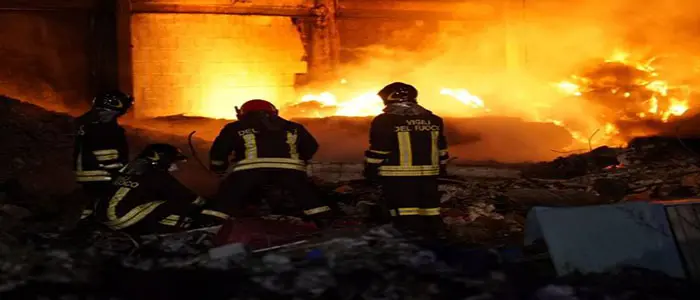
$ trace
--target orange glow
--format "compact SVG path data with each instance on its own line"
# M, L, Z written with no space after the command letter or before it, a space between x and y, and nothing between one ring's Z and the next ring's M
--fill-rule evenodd
M696 106L693 86L700 86L693 42L682 41L677 35L685 35L689 41L696 37L696 32L686 32L673 21L685 18L696 18L696 10L679 8L695 7L694 3L677 0L639 5L598 0L586 0L575 3L556 1L528 1L527 8L509 8L507 21L496 17L482 22L436 21L426 20L415 26L380 21L340 20L346 24L369 22L384 29L371 34L361 30L339 35L349 40L352 35L365 36L374 43L354 52L359 59L340 68L333 84L294 87L294 73L307 73L307 65L301 60L306 55L298 33L288 18L238 16L134 15L134 68L137 99L146 103L141 110L145 116L176 114L231 119L235 117L233 107L253 98L264 98L276 104L284 117L373 116L382 112L383 106L376 93L382 86L394 81L406 82L418 87L420 104L444 117L468 117L499 116L519 118L525 121L550 123L565 128L573 138L572 149L624 144L634 134L652 134L645 129L625 128L623 122L667 122L691 114ZM418 27L435 27L430 34ZM669 63L674 58L682 63Z
M294 101L294 77L296 73L306 73L307 65L301 59L304 55L304 48L295 26L286 18L257 16L181 14L135 14L132 18L132 30L134 81L134 93L137 100L137 114L141 117L150 117L179 114L230 119L235 117L235 107L251 99L260 98L269 100L279 105Z
M581 115L567 121L561 119L556 115L547 115L550 105L540 105L534 104L526 108L532 115L520 114L525 119L531 121L549 122L567 128L575 140L582 144L593 146L605 144L618 145L627 142L622 138L616 136L621 132L614 123L619 120L628 120L632 118L640 120L658 120L664 122L675 116L682 116L689 108L689 98L683 87L673 86L663 79L651 64L654 59L643 62L630 60L630 54L617 50L609 58L601 60L595 68L605 69L610 66L617 68L630 68L640 72L640 78L631 78L633 87L627 87L616 78L611 78L607 75L595 77L593 73L586 75L572 75L570 80L551 84L553 91L558 91L561 98L569 97L584 98L589 108L604 107L601 114ZM298 103L318 102L319 110L302 111L301 116L312 117L343 116L372 116L381 112L383 106L380 99L372 92L361 93L357 96L340 97L333 93L327 91L317 94L304 94ZM440 88L436 95L422 95L421 99L440 99L440 102L429 102L428 106L446 106L451 108L445 115L466 117L479 116L490 114L499 115L499 111L494 111L488 108L488 102L463 88ZM617 98L632 102L631 109L626 106L597 104L592 98L602 91L608 92ZM674 96L669 95L670 90L683 92ZM342 79L340 84L347 85L350 81ZM643 76L648 76L651 80L645 80ZM449 99L439 98L446 95ZM631 91L622 91L626 87Z
M331 107L334 109L327 115L323 115L317 112L313 114L305 116L309 117L342 116L370 116L380 114L384 107L381 98L374 93L366 93L353 97L346 101L338 101L334 94L327 92L323 92L319 94L311 94L303 95L299 103L313 102L317 102L323 107Z

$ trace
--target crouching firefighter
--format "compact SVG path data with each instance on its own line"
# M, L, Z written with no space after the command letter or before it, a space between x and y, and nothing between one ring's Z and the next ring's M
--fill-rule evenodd
M326 227L331 209L322 203L314 190L311 182L307 180L307 161L311 159L318 149L318 143L303 125L280 118L274 104L264 100L255 99L244 103L237 111L238 121L226 125L214 141L210 151L210 167L212 171L222 175L229 169L229 157L233 152L233 164L231 174L226 177L220 186L215 202L209 211L223 212L232 217L244 217L244 209L252 192L268 184L290 191L306 217L320 227Z
M438 189L438 176L445 173L445 168L448 158L447 146L443 128L443 120L417 103L418 91L412 86L404 83L396 82L388 85L378 92L385 105L384 112L373 119L370 130L370 147L365 153L366 160L364 174L367 179L373 180L377 179L382 186L384 197L390 212L393 224L397 229L415 232L430 237L443 234L443 223L439 213L440 196Z
M127 163L129 158L128 147L124 129L118 123L117 119L127 113L133 102L133 98L129 95L119 91L112 91L97 95L93 100L91 110L79 117L75 121L77 129L74 148L74 169L76 180L82 187L89 200L83 211L81 219L86 219L92 215L95 204L105 198L111 190L111 181L116 173Z
M197 195L179 182L170 172L176 171L178 162L184 162L186 158L177 147L167 144L150 144L140 153L138 157L121 170L120 175L112 183L112 192L109 200L98 203L96 211L96 218L109 228L136 235L170 233L184 230L189 228L192 222L192 218L198 215L205 200Z

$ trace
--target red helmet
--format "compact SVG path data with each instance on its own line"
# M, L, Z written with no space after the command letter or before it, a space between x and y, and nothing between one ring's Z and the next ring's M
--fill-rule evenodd
M265 100L258 99L254 99L246 102L239 108L241 109L236 108L237 110L237 114L239 117L251 112L265 112L269 114L274 116L278 115L278 111L275 106L271 103Z

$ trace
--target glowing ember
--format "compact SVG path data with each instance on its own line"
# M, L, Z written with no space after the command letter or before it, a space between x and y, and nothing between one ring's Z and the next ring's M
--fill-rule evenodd
M335 112L331 115L342 116L373 116L381 113L384 106L380 97L375 94L377 93L367 93L354 97L347 101L339 102L336 97L336 96L328 92L324 92L319 94L310 94L304 95L299 103L314 102L320 103L322 107L335 107ZM316 117L323 117L317 114Z
M471 94L465 89L452 89L444 88L440 90L440 94L450 96L458 100L464 104L471 107L476 108L485 108L484 101L478 97Z
M625 168L625 165L623 164L619 164L617 165L611 165L604 168L604 170L613 170L618 169Z
M572 81L564 81L557 84L560 91L571 96L582 97L591 102L598 102L606 111L601 121L607 121L643 119L653 119L665 122L673 116L682 116L688 109L689 96L686 88L681 86L670 86L668 82L659 78L659 73L651 64L655 59L650 59L644 62L631 62L629 53L617 52L603 64L590 71L585 75L572 76Z
M572 94L570 95L580 96L581 92L579 91L579 87L578 85L571 82L565 81L563 81L559 83L558 82L557 86L559 89L565 93Z
M655 58L639 62L630 60L631 55L624 52L617 52L603 63L582 74L572 76L570 80L560 82L556 84L557 90L565 95L581 99L591 107L592 111L597 112L593 117L598 138L585 137L577 131L581 129L564 125L578 141L587 141L594 145L625 142L617 136L620 132L614 123L622 120L631 121L652 120L667 122L673 117L681 116L688 111L690 95L689 89L683 86L675 86L660 77L660 74L652 64ZM586 129L591 130L590 124Z
M284 108L283 112L292 116L315 117L340 116L360 117L367 116L374 116L380 114L384 108L381 98L376 95L376 91L370 91L359 94L352 94L348 97L342 97L349 100L339 100L337 94L325 91L317 94L313 93L302 95L299 101L291 105ZM457 103L461 104L457 108L462 107L466 109L458 111L460 116L474 116L475 108L480 111L487 112L491 110L486 107L484 101L480 98L472 94L467 90L462 88L453 89L449 88L441 88L440 95L448 96L450 105ZM347 79L341 79L339 84L344 85L348 84ZM421 93L422 98L432 98L432 94L423 96Z

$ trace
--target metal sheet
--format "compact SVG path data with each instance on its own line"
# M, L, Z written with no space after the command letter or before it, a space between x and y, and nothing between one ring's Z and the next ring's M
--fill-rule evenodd
M697 201L674 201L676 202L664 203L666 211L676 241L681 253L686 270L691 278L695 280L700 280L700 203Z
M682 262L668 222L663 205L637 202L611 205L559 208L536 207L530 211L526 226L526 243L532 243L535 239L542 238L547 244L552 261L560 275L578 271L583 273L600 272L622 265L631 265L661 271L673 277L685 277Z

